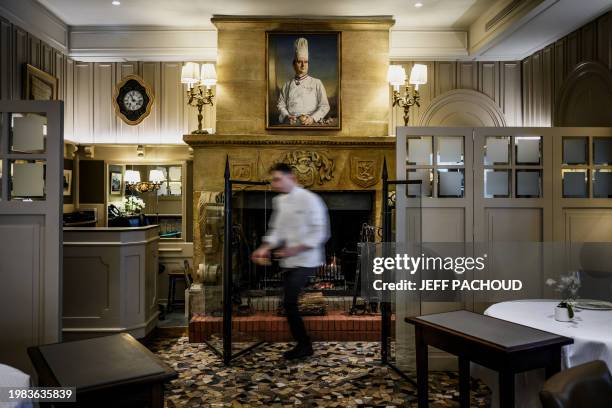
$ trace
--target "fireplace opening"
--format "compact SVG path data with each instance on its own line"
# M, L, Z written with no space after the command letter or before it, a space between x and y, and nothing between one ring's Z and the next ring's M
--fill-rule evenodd
M327 205L329 213L331 236L325 247L326 263L318 269L316 276L312 278L306 294L322 296L327 310L346 311L350 309L354 292L357 266L357 248L363 224L373 224L374 192L362 191L343 191L341 192L322 192L318 193ZM254 265L249 259L251 252L261 244L261 238L265 235L272 210L272 199L276 194L265 191L239 191L232 198L233 237L232 250L234 297L233 302L241 304L246 313L278 311L282 291L282 282L281 269L276 261L269 266Z
M307 330L313 341L376 341L380 339L382 325L377 303L368 302L368 309L359 306L365 306L356 287L356 274L359 263L357 249L364 230L370 242L372 228L363 228L364 224L372 226L375 219L375 195L373 191L335 191L331 192L317 192L326 203L329 213L331 236L325 247L326 261L311 280L300 301L300 310ZM254 340L291 342L292 338L282 305L282 280L281 269L277 262L265 267L253 264L249 259L253 250L259 246L266 231L272 210L272 198L276 195L268 191L254 190L233 191L232 198L232 240L231 244L232 286L231 342L253 344ZM202 311L194 314L189 323L189 342L218 342L222 335L223 315L218 313L221 302L220 282L216 285L206 286L202 297L206 306ZM359 299L353 308L354 295Z

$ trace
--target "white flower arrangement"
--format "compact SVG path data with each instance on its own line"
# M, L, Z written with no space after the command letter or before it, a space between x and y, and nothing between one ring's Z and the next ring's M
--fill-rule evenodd
M546 285L554 287L554 290L560 293L562 301L559 303L558 307L564 308L568 308L569 317L573 319L574 313L574 303L577 297L578 291L580 288L581 284L578 272L573 272L568 275L563 276L562 275L558 281L551 278L547 279Z
M145 203L142 199L135 196L128 196L124 198L121 203L120 206L121 211L129 215L141 212L145 207Z

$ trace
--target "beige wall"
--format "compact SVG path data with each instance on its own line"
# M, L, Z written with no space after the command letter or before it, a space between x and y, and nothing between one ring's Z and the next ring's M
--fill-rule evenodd
M389 92L386 76L389 57L389 29L394 21L388 18L352 19L328 19L324 20L224 17L212 19L218 30L218 56L217 73L218 77L217 124L217 133L237 135L263 135L286 134L290 132L266 130L266 30L295 31L340 31L342 44L341 91L342 129L338 131L311 131L299 130L300 135L310 134L336 136L388 136Z

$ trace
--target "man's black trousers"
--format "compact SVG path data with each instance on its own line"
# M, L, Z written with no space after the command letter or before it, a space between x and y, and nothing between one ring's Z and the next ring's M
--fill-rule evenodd
M295 341L300 345L310 345L311 341L305 328L303 320L300 315L298 306L299 296L308 283L310 277L315 275L316 268L310 267L298 267L294 268L284 268L284 307L291 333Z

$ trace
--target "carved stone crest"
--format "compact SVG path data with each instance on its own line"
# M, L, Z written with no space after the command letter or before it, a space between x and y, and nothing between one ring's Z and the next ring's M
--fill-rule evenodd
M280 162L288 164L293 167L299 183L305 187L309 187L317 183L321 185L333 178L334 164L334 160L328 157L326 153L312 151L298 150L287 153Z
M364 188L370 187L374 185L378 182L378 168L381 167L377 164L379 160L352 156L351 158L350 179L357 185Z
M232 179L246 181L250 181L252 177L253 172L252 171L252 164L248 162L240 161L231 164L231 175Z

